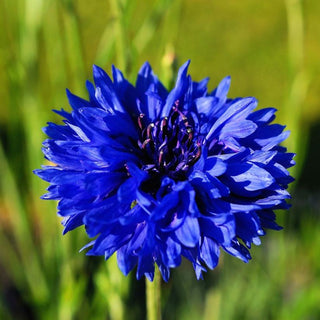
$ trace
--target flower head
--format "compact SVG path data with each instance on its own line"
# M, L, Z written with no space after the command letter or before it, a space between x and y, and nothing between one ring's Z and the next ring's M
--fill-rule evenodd
M289 208L285 200L291 196L286 190L289 183L294 180L286 169L294 164L292 155L279 145L288 135L283 126L272 123L276 109L268 108L254 111L258 102L254 97L227 99L231 78L226 76L212 93L207 90L208 78L195 83L187 73L189 60L180 68L174 89L168 92L154 74L149 64L145 63L139 72L135 86L129 83L118 69L113 67L113 81L101 68L93 66L94 84L87 82L89 101L80 98L67 91L67 95L72 109L71 113L62 110L56 112L65 118L63 126L49 122L44 131L50 138L43 142L43 154L56 166L45 166L34 173L51 183L43 199L58 199L58 214L63 217L64 233L84 224L88 236L95 239L85 247L91 247L87 255L104 255L106 260L116 251L119 268L126 275L137 265L137 279L145 275L152 281L156 262L165 281L169 279L170 269L179 266L182 256L192 262L197 278L202 278L202 272L216 267L221 249L247 262L251 258L249 251L252 243L260 245L260 236L265 235L265 229L281 229L276 223L274 210Z

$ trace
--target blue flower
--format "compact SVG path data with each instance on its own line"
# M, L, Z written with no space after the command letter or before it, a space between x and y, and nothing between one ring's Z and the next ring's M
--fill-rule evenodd
M98 66L93 67L94 84L87 82L89 102L66 91L73 112L54 111L65 118L63 126L49 122L44 131L50 138L43 142L43 152L46 159L55 164L35 171L38 176L49 182L48 193L41 198L58 200L58 215L63 217L64 233L84 224L89 237L94 239L84 248L90 248L87 255L103 255L107 259L116 252L119 268L126 275L137 266L136 275L138 279L144 275L152 281L156 263L164 280L168 281L171 269L180 265L182 256L191 261L198 279L202 277L202 272L217 266L221 249L246 262L251 258L249 251L252 243L258 245L266 229L281 229L275 221L274 209L286 209L290 206L285 202L290 196L286 189L293 180L287 169L294 164L293 155L279 144L289 136L283 125L271 124L275 117L276 108L267 108L256 111L257 101L254 97L227 99L231 77L225 77L214 91L208 92L207 86L208 78L195 83L187 73L189 61L180 68L174 89L168 92L155 75L147 62L142 66L134 86L127 81L119 70L113 67L113 80Z

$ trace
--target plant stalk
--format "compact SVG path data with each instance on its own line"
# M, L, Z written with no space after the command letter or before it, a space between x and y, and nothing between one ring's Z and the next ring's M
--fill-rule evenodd
M149 320L161 320L161 279L160 272L158 268L155 268L155 271L153 283L146 278L146 292L147 318Z

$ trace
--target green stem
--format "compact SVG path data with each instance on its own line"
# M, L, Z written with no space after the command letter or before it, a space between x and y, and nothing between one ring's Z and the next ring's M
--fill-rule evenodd
M302 167L307 144L308 134L304 133L308 131L308 128L302 126L301 119L303 115L304 102L307 94L310 80L304 64L304 55L305 51L304 42L304 37L305 33L304 28L303 0L286 0L287 17L288 27L288 50L289 72L289 77L290 85L288 94L284 106L284 115L288 129L291 130L290 136L285 145L291 152L295 152L297 155L296 159L297 165L293 168L289 170L294 177L298 175Z
M155 268L155 271L153 283L146 278L146 300L147 308L147 319L150 320L160 320L161 318L161 302L160 304L161 296L161 281L160 272L158 268Z
M111 12L114 20L114 33L116 41L115 42L116 50L117 64L118 68L126 73L127 72L128 64L127 54L128 46L126 35L125 15L125 11L124 6L127 4L123 1L117 0L109 0Z

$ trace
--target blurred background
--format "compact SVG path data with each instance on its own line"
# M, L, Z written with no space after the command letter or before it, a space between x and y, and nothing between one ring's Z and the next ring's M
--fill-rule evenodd
M320 2L316 0L222 1L200 0L158 0L154 1L132 0L0 0L0 272L0 319L145 319L144 280L136 281L134 273L125 278L117 268L114 257L106 263L101 257L88 257L77 251L88 242L82 227L64 236L56 210L56 203L39 200L48 185L32 174L32 170L45 163L40 146L45 137L41 130L48 121L59 121L51 110L62 108L70 110L65 94L65 88L85 98L85 79L92 79L92 64L97 64L109 72L113 63L134 83L137 71L144 61L148 60L167 87L171 86L178 66L188 59L192 60L190 73L196 82L210 75L209 90L213 89L224 76L231 75L232 81L230 96L256 96L260 107L274 106L278 109L277 122L287 125L292 134L286 143L290 152L296 152L297 165L291 173L297 178L291 189L293 196L290 212L278 212L278 221L285 229L280 232L269 231L261 246L252 249L253 260L248 264L223 253L218 268L207 273L204 281L197 281L190 263L184 263L172 273L170 281L162 286L162 319L220 319L224 320L239 319L320 319L320 168L319 164L320 122L319 90L320 86Z

